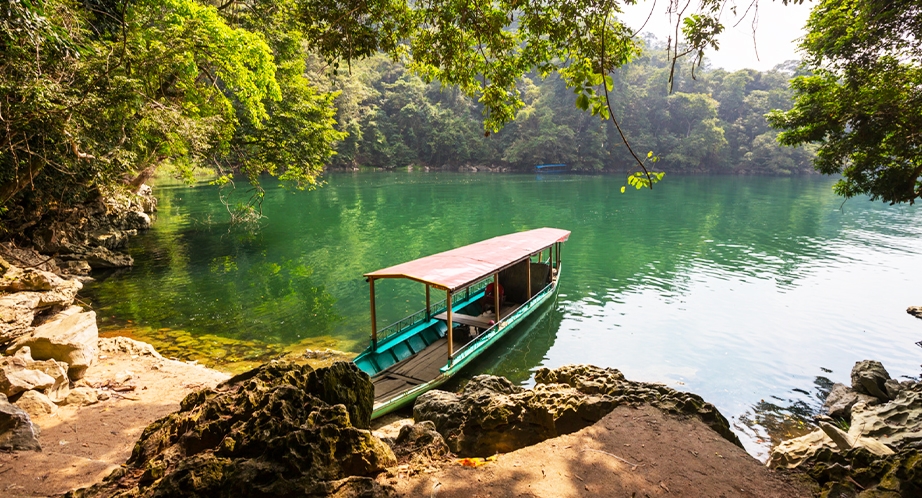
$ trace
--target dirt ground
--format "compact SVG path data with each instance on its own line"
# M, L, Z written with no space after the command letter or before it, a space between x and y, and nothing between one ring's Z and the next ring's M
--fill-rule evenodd
M649 406L640 408L620 407L595 424L580 431L499 456L496 461L474 468L462 466L456 461L444 461L430 468L400 469L378 479L396 486L401 496L412 497L464 498L487 497L579 497L596 496L629 497L679 496L694 497L748 497L771 498L812 496L810 489L796 480L772 472L740 448L728 442L698 420L678 418Z
M110 392L110 399L92 405L80 407L60 406L54 414L32 419L41 429L40 440L43 452L0 453L0 497L45 496L62 493L97 482L127 460L136 441L145 427L155 420L179 409L179 403L187 394L204 387L211 387L228 378L227 374L182 362L124 353L106 353L88 370L85 379L90 385L101 385L128 371L134 376L128 383L135 385L134 391Z

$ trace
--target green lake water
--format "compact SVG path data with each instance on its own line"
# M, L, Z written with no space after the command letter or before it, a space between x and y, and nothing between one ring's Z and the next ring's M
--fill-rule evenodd
M153 229L130 241L136 267L101 277L83 293L98 312L102 333L136 335L172 355L220 367L263 360L290 350L328 347L356 353L367 344L369 329L368 287L362 273L503 234L547 225L573 231L564 249L559 299L469 369L467 375L492 372L528 385L535 369L583 362L620 369L629 379L656 382L700 394L728 417L752 454L763 457L769 440L799 434L831 381L848 383L851 366L861 359L880 359L893 377L920 375L922 322L904 312L908 305L922 305L922 211L916 207L892 206L856 198L844 203L831 192L831 178L668 177L652 191L619 192L622 178L610 176L552 176L403 172L389 173L329 174L324 187L310 193L270 187L265 199L263 228L254 234L228 228L227 215L214 186L161 186L154 190L161 203ZM421 284L386 281L376 284L380 327L425 306Z

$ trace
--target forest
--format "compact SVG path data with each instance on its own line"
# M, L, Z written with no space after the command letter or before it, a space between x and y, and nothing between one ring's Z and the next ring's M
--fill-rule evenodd
M524 107L517 112L516 119L497 133L485 134L482 125L482 106L453 87L423 82L415 73L381 55L355 63L350 73L328 80L319 75L317 81L340 93L336 99L338 128L348 134L338 145L330 164L335 168L370 167L380 168L429 167L452 169L469 166L525 172L542 163L565 163L570 171L623 172L635 165L611 121L584 112L575 105L576 95L555 73L543 78L533 72L523 79ZM662 42L648 36L642 55L615 72L611 101L632 147L658 157L655 169L669 172L785 175L813 173L813 146L787 147L777 143L778 131L770 128L765 116L771 110L788 111L793 103L788 81L799 71L795 60L765 72L748 69L731 72L721 69L697 71L693 79L688 64L679 64L672 93L667 82L672 65Z

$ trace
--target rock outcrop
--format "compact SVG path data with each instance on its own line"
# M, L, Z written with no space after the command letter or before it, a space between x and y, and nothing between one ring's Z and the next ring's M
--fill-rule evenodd
M42 451L38 439L40 430L37 425L33 424L28 414L20 408L10 403L5 395L0 394L0 450L13 451L25 450Z
M75 313L46 323L34 329L32 333L18 340L10 349L15 352L25 347L30 348L32 357L37 360L55 360L66 363L68 367L68 375L71 380L78 380L83 378L87 368L95 362L98 355L98 331L95 311Z
M420 395L414 407L414 418L417 422L431 421L452 451L462 456L481 456L510 451L537 443L555 436L574 432L599 420L619 405L647 403L674 414L696 416L733 443L741 446L740 441L730 429L727 421L713 406L694 394L679 392L662 385L627 381L618 370L587 365L569 365L554 370L540 369L536 375L535 389L524 389L501 377L478 376L471 380L458 395L436 390Z
M397 462L389 447L358 426L367 426L373 402L373 387L368 376L348 362L317 370L284 362L273 362L228 380L213 390L208 389L189 395L181 402L181 410L155 422L145 429L126 465L116 470L100 484L69 493L73 497L108 496L222 496L392 496L391 488L377 484L372 476Z
M898 382L892 379L880 363L866 360L856 363L851 376L853 384L850 389L838 383L834 386L824 405L830 415L818 418L819 428L809 434L783 442L773 449L768 462L769 467L809 469L828 496L856 496L858 488L853 485L856 481L860 487L879 490L866 496L891 496L884 493L893 491L892 485L905 478L917 485L915 473L922 475L922 468L915 453L905 451L922 447L922 383L910 381ZM892 496L917 496L911 493Z
M856 448L841 453L824 447L800 467L817 483L819 489L818 496L825 498L870 498L881 497L906 498L922 496L922 453L919 449L908 448L887 456L878 456L864 448Z
M0 347L28 334L38 322L70 307L82 285L79 281L64 279L50 272L33 268L23 269L8 264L0 278Z

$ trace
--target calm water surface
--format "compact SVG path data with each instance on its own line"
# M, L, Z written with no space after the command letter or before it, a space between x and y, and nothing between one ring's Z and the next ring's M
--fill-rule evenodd
M658 382L700 394L729 418L751 453L762 457L769 440L799 433L800 417L809 416L829 382L848 382L850 369L858 359L881 359L893 377L920 375L922 322L905 313L906 306L922 304L922 211L915 207L893 207L857 198L844 203L831 192L832 179L816 178L669 177L653 191L619 193L621 178L605 176L556 176L426 173L329 174L326 186L310 193L270 187L265 204L266 220L258 233L229 229L214 187L160 186L158 219L151 231L131 241L136 268L112 275L87 289L105 332L137 335L176 355L219 366L269 357L287 349L328 347L357 352L366 345L369 328L368 288L362 273L502 234L545 226L569 228L559 297L518 336L501 344L467 373L496 373L528 385L535 369L583 362L621 369L629 379ZM379 325L384 325L424 306L424 290L420 284L378 282Z

